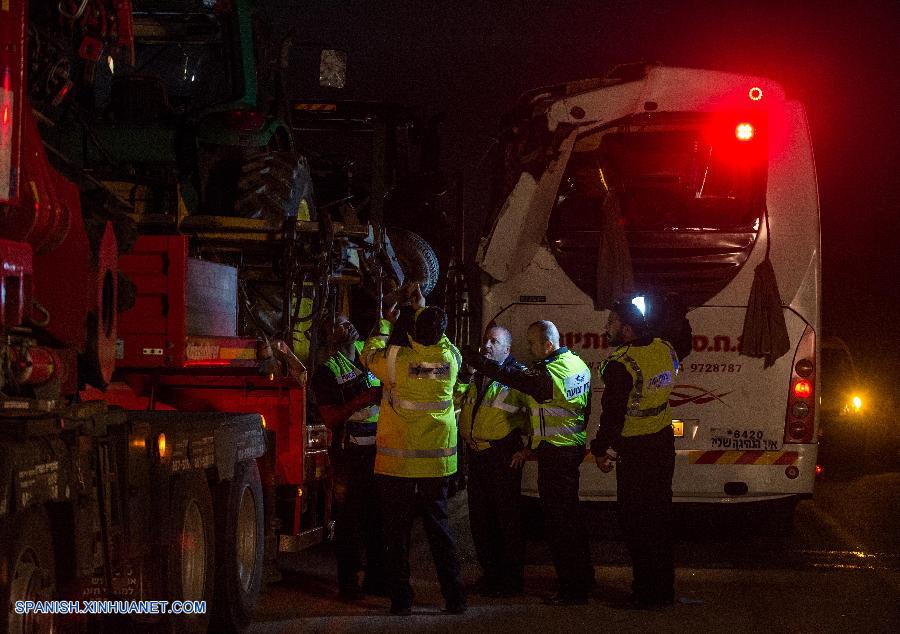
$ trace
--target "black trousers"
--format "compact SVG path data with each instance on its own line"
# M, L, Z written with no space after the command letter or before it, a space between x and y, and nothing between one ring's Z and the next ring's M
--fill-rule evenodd
M638 601L646 603L672 602L674 595L674 566L672 546L672 485L675 457L673 430L668 426L659 432L649 435L623 438L616 469L617 473L617 492L620 522L633 565L633 592Z
M381 510L378 497L378 489L374 472L375 446L350 446L339 453L335 466L336 477L339 486L343 485L345 491L338 505L335 524L335 544L339 587L343 590L356 588L358 584L357 574L361 570L365 571L364 586L375 591L384 585L384 546L382 535Z
M579 598L586 598L594 581L594 571L591 561L588 541L580 513L578 494L580 473L579 468L585 456L585 446L562 447L553 445L545 441L540 443L536 451L538 462L538 489L546 534L558 579L560 595Z
M523 564L525 544L523 539L520 503L521 470L510 467L511 458L520 446L519 438L510 436L506 439L493 443L491 447L480 451L469 450L468 510L472 535L477 557L487 585L497 590L520 591L523 584Z
M425 531L437 572L443 598L448 605L457 605L465 603L465 591L461 577L459 560L448 518L448 494L449 477L411 478L377 475L382 510L383 530L386 548L386 577L393 610L412 606L414 596L410 582L409 554L412 526L415 516L421 513Z

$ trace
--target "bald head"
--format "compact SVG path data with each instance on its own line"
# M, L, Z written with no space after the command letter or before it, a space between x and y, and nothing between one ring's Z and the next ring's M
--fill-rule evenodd
M559 348L559 333L557 327L552 322L545 320L541 320L535 322L530 325L527 331L527 337L531 353L537 359L543 359Z

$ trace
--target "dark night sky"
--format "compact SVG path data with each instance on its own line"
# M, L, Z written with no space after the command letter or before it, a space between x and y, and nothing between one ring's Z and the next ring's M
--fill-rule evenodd
M898 242L900 201L898 132L900 3L895 0L852 2L695 2L611 2L512 0L453 1L261 0L265 13L276 18L275 28L295 27L299 38L349 51L348 88L339 94L346 98L397 101L422 106L427 113L445 112L443 163L449 174L460 170L473 183L472 168L488 145L500 117L522 92L539 86L600 75L616 64L649 59L666 64L757 74L779 80L790 94L805 103L810 121L818 169L823 229L824 332L846 338L866 373L890 377L900 375L900 306Z

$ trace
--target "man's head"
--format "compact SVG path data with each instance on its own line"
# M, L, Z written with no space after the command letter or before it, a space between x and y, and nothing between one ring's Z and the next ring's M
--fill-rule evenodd
M484 357L491 359L501 364L505 362L510 352L512 340L511 333L504 327L495 325L488 328L486 332L482 346L482 353Z
M350 321L346 315L337 315L333 322L326 322L325 329L325 335L330 345L339 348L351 345L359 339L359 333Z
M543 320L532 323L527 330L527 339L531 355L537 360L543 359L559 348L559 333L557 327L550 321Z
M428 346L436 344L444 333L446 329L448 322L447 314L441 308L434 306L428 306L421 311L415 318L415 325L413 338L417 343Z
M646 322L643 314L634 304L628 301L619 301L614 304L610 310L606 329L610 345L619 346L639 338L646 332Z

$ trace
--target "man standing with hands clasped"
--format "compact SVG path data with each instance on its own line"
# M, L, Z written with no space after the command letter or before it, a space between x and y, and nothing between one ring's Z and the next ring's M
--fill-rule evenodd
M465 372L459 377L463 390L459 423L461 434L468 446L468 506L471 531L477 556L483 575L475 591L488 597L505 597L521 595L523 591L523 564L525 544L522 532L520 512L521 464L513 464L513 458L523 447L522 434L527 432L529 412L524 394L480 373L470 374ZM510 354L512 340L510 332L501 326L490 326L486 331L482 348L482 355L504 367L525 370Z
M678 356L669 342L647 335L644 315L631 302L617 302L610 311L607 328L610 345L617 346L600 369L605 388L601 399L602 411L597 435L590 445L599 470L607 473L616 467L617 493L620 521L633 564L632 601L639 607L653 607L671 604L674 598L674 570L671 529L672 517L672 483L675 455L671 413L668 401L679 366Z

